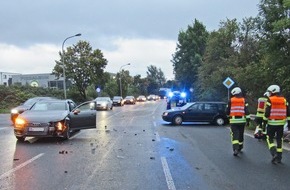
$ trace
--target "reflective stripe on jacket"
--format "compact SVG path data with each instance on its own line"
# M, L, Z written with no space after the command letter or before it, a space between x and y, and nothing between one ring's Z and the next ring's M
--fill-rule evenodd
M268 116L268 124L271 125L284 125L286 121L287 115L287 102L285 98L280 96L272 96L269 98L271 103L268 102L269 106L271 106L269 118Z
M231 99L231 103L230 116L245 116L245 99L242 97L232 97Z
M244 123L246 122L245 111L245 99L242 97L232 97L231 100L230 115L230 123Z

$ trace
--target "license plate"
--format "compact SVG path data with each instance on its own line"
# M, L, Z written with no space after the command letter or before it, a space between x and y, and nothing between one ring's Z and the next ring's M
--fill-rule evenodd
M31 127L30 126L29 131L39 132L43 132L44 130L44 128L38 127Z

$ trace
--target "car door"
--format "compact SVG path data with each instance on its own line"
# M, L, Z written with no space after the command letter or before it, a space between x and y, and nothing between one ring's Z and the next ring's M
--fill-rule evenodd
M213 103L205 103L204 106L204 119L205 121L209 121L209 122L213 121L214 117L217 115L218 111L217 105Z
M90 101L88 102L82 103L82 104L78 106L70 112L69 116L70 120L70 126L71 130L80 129L85 129L96 128L97 113L96 106L96 101Z
M196 103L194 104L185 111L183 117L185 122L186 121L191 122L200 121L204 121L203 116L203 107L204 107L203 103Z

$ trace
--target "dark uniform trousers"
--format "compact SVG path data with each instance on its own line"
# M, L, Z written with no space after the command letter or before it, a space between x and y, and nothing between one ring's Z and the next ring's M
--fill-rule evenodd
M282 125L268 125L267 128L267 141L270 152L272 156L277 155L278 160L279 159L282 159L282 144L283 132L284 126ZM274 138L276 134L276 140L277 148L274 143Z
M259 127L263 132L266 130L266 123L263 118L264 117L257 117L256 116L255 121Z
M243 147L244 135L245 123L232 123L231 126L231 136L232 140L233 150L241 150Z

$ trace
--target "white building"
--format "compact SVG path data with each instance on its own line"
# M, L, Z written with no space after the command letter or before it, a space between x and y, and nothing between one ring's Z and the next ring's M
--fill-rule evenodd
M12 85L12 76L15 75L19 75L19 73L2 72L1 72L0 73L0 85L8 86Z
M23 85L28 85L36 87L50 88L54 88L63 89L63 77L57 78L54 74L48 73L44 73L42 74L23 74L13 75L12 78L12 84Z

